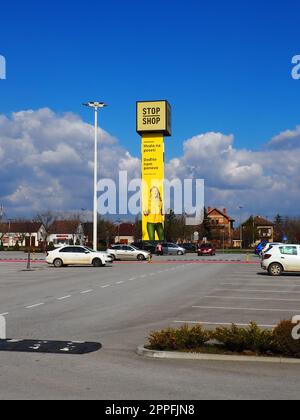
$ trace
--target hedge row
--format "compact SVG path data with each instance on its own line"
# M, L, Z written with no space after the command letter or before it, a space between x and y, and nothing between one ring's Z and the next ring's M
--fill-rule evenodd
M300 358L300 340L295 340L292 335L293 330L296 326L290 321L282 321L273 331L261 329L256 323L250 323L247 328L240 328L233 324L230 328L218 328L212 331L204 329L201 325L191 327L187 325L185 325L178 329L169 328L161 331L151 333L149 337L149 344L148 348L155 350L168 351L203 351L209 344L210 348L215 346L215 350L242 354L249 353L257 355L279 355L285 357L289 357Z

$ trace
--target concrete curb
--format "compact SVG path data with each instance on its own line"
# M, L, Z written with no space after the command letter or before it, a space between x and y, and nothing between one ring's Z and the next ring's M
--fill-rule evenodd
M283 358L269 357L235 356L225 355L212 354L190 353L159 351L151 350L147 349L143 346L139 346L137 349L137 354L146 358L159 359L185 360L204 361L236 362L251 363L264 363L287 364L291 364L300 365L300 359Z

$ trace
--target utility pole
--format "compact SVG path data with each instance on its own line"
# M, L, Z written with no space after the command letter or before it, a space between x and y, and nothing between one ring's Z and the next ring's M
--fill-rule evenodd
M239 207L240 211L240 246L242 250L243 248L243 233L242 218L242 213L243 207L241 206Z
M95 118L94 127L94 194L93 217L93 247L94 251L97 251L98 247L98 217L97 193L98 171L98 113L99 109L104 109L107 105L102 102L90 102L82 105L94 109L94 120Z

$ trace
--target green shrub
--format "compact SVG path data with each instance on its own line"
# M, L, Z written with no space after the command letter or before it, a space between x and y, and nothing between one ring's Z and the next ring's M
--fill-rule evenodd
M292 335L292 332L296 325L289 321L282 321L275 329L273 333L275 342L277 349L278 353L284 356L300 358L300 340L295 340Z
M263 330L259 328L257 324L252 322L247 328L240 328L233 324L230 328L217 328L215 332L212 334L214 339L215 339L223 345L224 345L225 349L234 352L242 352L249 351L262 354L263 353L267 353L274 352L276 348L274 342L273 334L272 331Z
M245 353L250 352L255 354L268 355L272 355L277 354L284 357L293 357L300 358L300 340L295 340L292 335L293 330L296 326L290 321L283 321L272 331L259 328L257 324L253 322L246 328L240 328L233 324L229 329L228 327L218 328L212 332L207 331L200 325L192 327L185 325L178 329L169 328L161 331L151 333L149 337L149 348L156 350L167 351L196 351L201 349L206 343L212 339L217 340L218 344L211 346L217 351L223 350L238 353Z
M178 329L169 328L158 332L152 332L149 337L150 348L163 351L172 351L191 350L196 349L203 346L210 338L210 333L204 330L201 325L192 327L187 326L189 325L185 325Z
M4 246L3 241L0 241L0 251L4 251Z
M152 349L159 350L165 350L169 351L174 350L176 349L176 345L175 330L170 328L161 331L153 332L152 332L149 337L150 348Z
M201 325L190 327L187 325L183 325L180 329L176 330L176 340L178 344L179 349L183 349L185 348L189 350L194 350L192 349L198 348L204 345L210 338L210 333L204 330Z

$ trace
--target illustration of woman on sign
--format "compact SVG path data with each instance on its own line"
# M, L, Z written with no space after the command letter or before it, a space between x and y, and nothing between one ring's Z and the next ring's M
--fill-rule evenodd
M160 191L158 187L155 186L151 188L148 209L144 210L144 215L147 221L147 230L150 241L156 241L156 233L160 242L165 240L164 223L163 207L163 203Z

